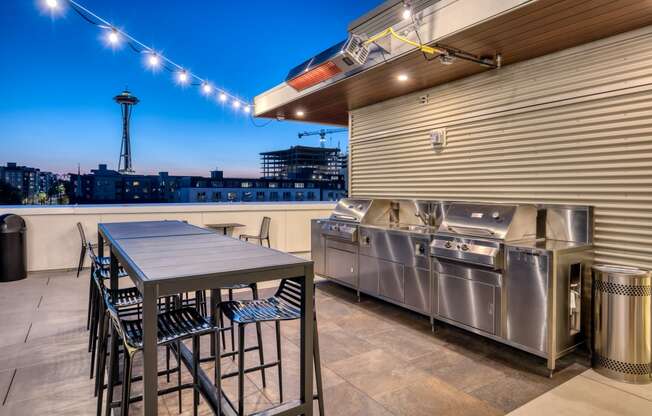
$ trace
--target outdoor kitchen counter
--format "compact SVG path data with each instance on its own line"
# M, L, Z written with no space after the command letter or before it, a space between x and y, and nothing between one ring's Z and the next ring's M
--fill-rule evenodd
M570 253L576 251L582 251L593 246L592 244L546 239L538 239L536 240L530 240L511 242L510 241L509 246L519 248L536 250L547 251L558 253Z
M111 290L118 290L118 263L124 268L143 296L142 316L144 333L143 340L143 407L145 415L152 416L158 414L157 375L157 301L159 297L200 290L211 290L211 311L215 310L215 303L219 297L219 287L298 277L302 284L301 331L300 349L301 353L301 366L300 399L284 403L270 410L265 414L312 415L313 368L312 363L313 303L314 279L312 262L283 252L242 241L178 221L155 221L147 222L98 224L98 251L102 256L105 241L110 246L111 268ZM215 413L217 406L213 382L199 369L199 381L203 395ZM222 414L231 415L237 414L229 401L222 395ZM190 353L182 344L182 359L187 365L192 366Z

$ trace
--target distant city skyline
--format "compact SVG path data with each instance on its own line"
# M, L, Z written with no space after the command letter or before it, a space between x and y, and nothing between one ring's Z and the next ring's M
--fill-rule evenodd
M27 1L10 0L0 4L0 59L4 64L0 69L0 84L4 97L0 104L0 143L3 149L0 163L13 162L63 174L76 172L78 162L85 173L101 164L117 170L121 135L120 109L111 99L127 86L141 101L132 118L133 163L137 174L152 174L165 171L178 175L202 175L218 167L232 177L256 177L260 176L259 153L297 145L318 146L318 137L296 138L299 131L323 127L312 124L274 121L264 128L256 128L247 117L206 99L193 87L182 88L175 85L169 73L151 74L136 55L127 50L112 50L104 46L96 29L86 24L70 11L64 16L52 19L38 7L39 0ZM248 99L280 83L290 68L345 37L347 24L377 4L379 0L319 2L276 2L254 1L245 8L238 2L201 2L197 0L184 3L187 7L154 7L148 2L81 0L84 4L175 59L233 93ZM346 134L333 135L333 145L347 146ZM267 24L271 13L277 23L271 27Z

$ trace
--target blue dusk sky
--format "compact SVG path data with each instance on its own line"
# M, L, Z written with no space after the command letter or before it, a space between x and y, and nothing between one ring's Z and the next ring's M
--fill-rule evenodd
M196 87L179 87L167 71L152 72L145 68L142 58L124 46L115 50L105 45L102 30L85 22L72 9L54 18L42 6L42 0L1 0L0 5L0 70L0 164L11 162L61 173L76 172L78 163L85 172L102 163L116 169L120 149L121 131L120 108L111 99L127 86L140 100L132 119L133 164L138 173L158 173L208 175L209 170L219 167L228 176L258 177L259 173L259 152L284 148L299 144L318 146L318 137L296 138L299 131L324 127L314 124L274 121L264 128L256 128L248 117L201 95ZM289 69L318 52L345 38L348 23L376 6L381 0L277 1L254 0L245 2L218 0L76 0L134 37L160 51L174 61L243 99L249 99L283 81ZM332 144L346 146L346 133L332 136Z

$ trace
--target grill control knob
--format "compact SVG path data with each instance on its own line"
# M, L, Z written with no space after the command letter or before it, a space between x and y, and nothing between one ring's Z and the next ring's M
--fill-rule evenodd
M497 211L496 211L492 213L492 218L496 220L500 218L500 213Z
M452 243L449 241L448 241L443 245L447 248L451 248L452 247Z
M466 244L462 244L461 247L460 247L462 251L468 251L469 249L468 245Z

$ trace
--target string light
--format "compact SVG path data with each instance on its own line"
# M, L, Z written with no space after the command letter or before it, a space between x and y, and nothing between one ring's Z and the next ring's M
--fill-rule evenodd
M206 80L187 70L167 57L157 52L152 48L125 32L117 29L114 25L82 5L75 0L41 0L43 5L52 11L61 9L62 3L69 6L75 12L85 21L108 32L105 37L107 43L113 47L117 47L121 43L126 43L132 51L141 54L146 54L145 59L145 65L152 69L157 69L162 68L174 74L177 83L181 85L186 85L192 83L192 85L201 85L200 91L208 96L214 91L214 87ZM220 102L225 103L230 99L234 109L242 108L245 113L251 113L252 106L221 89L218 97Z
M186 70L182 70L177 73L177 81L181 84L187 84L189 81L189 76L187 71Z
M149 53L149 55L147 59L147 62L150 68L154 69L158 68L161 62L160 58L159 57L156 53L152 52L153 53Z
M120 39L118 32L114 29L112 29L107 36L107 38L108 42L112 45L117 45Z

